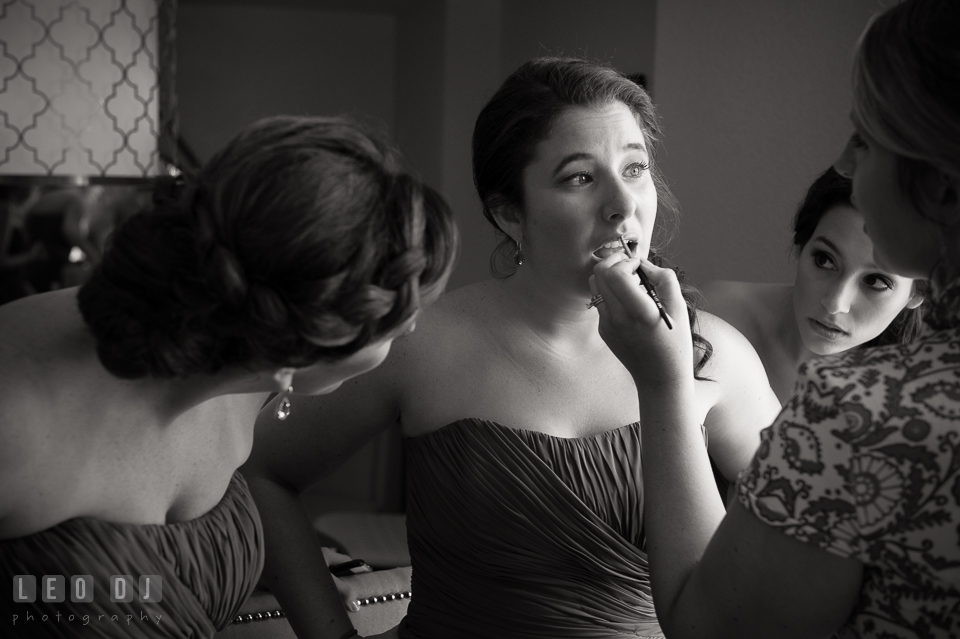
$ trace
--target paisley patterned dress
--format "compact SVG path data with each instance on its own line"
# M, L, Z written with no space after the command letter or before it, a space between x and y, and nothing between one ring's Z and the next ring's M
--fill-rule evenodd
M794 393L773 425L762 433L761 445L750 466L742 472L736 488L740 502L764 522L793 537L840 556L857 558L865 567L859 602L839 636L896 639L960 636L960 374L960 323L957 313L960 288L956 282L939 297L918 340L912 344L860 350L811 361L801 367Z

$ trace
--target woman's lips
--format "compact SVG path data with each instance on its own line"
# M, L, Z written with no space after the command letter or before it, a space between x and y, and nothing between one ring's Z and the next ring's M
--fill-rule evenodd
M837 340L848 335L847 332L835 327L824 324L812 318L808 318L808 322L812 330L819 335L830 340Z
M599 259L604 259L618 252L622 253L624 252L622 243L618 239L606 243L601 247L593 252L594 256ZM627 244L635 254L638 244L637 240L627 240Z
M621 246L617 245L619 246L613 247L609 247L605 246L598 249L592 254L599 259L604 259L618 252L622 253L624 252Z

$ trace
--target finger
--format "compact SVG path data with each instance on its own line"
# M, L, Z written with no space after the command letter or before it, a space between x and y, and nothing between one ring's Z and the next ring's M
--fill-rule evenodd
M587 306L590 308L599 308L603 299L601 290L593 274L588 279L588 285L591 292L591 299ZM627 256L621 253L615 253L597 263L594 268L595 273L599 270L604 270L616 264L628 260Z
M677 281L676 274L673 269L661 267L657 266L645 258L638 258L639 267L652 285L656 285L667 284L673 281Z
M332 577L345 607L348 611L357 612L360 610L359 597L355 589L352 584L333 575Z
M669 315L673 317L681 314L686 316L687 304L680 286L676 273L671 269L657 267L647 260L640 260L639 270L647 282L648 286L653 292L647 291L648 295L659 299Z
M595 268L595 276L599 292L603 295L605 300L609 299L612 305L622 312L631 315L647 316L651 310L646 307L650 300L644 300L643 291L636 270L639 265L639 259L633 258L612 263L599 265Z

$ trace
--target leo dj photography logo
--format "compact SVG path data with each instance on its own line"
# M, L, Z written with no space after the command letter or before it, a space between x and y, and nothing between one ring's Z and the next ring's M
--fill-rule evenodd
M141 575L136 583L131 575L114 575L109 578L108 594L110 602L132 602L136 593L138 601L146 603L159 603L162 599L162 578L158 575ZM41 601L51 603L60 603L66 600L66 581L63 575L44 575L41 579L40 590ZM72 575L70 579L69 598L74 603L93 602L95 585L92 575ZM15 575L13 580L14 590L13 595L15 603L34 603L37 598L37 581L35 575Z
M74 575L69 578L69 589L64 575L43 575L38 582L35 575L13 575L13 599L15 603L27 604L37 602L38 594L41 602L52 604L63 603L67 598L74 603L90 603L94 601L96 584L92 575ZM142 575L136 580L130 575L111 575L108 580L106 594L98 593L97 597L108 597L110 602L130 603L135 600L145 604L162 602L162 578L158 575ZM92 621L123 622L123 616L128 626L136 615L105 614L89 615L76 613L64 615L54 609L48 615L29 608L25 609L23 619L20 614L13 614L13 624L38 621L43 622L54 621L58 624L64 616L67 622L77 621L86 626ZM161 615L141 612L137 621L151 622L156 617L156 624L160 623Z

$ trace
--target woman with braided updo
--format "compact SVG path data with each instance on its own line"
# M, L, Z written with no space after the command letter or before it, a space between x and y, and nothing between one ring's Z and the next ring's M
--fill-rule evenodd
M345 119L277 117L254 123L212 159L196 177L155 197L153 207L132 217L117 230L101 264L82 288L61 290L12 302L0 310L0 541L0 571L6 584L19 575L21 599L0 598L16 633L31 636L208 637L228 623L258 580L263 560L263 535L257 510L242 476L236 472L251 450L255 417L272 392L281 395L275 418L284 420L291 410L290 393L321 394L381 364L396 337L411 330L420 307L433 301L445 284L456 248L456 230L447 206L436 192L401 170L396 154L379 138ZM133 601L110 601L121 590ZM114 583L117 575L132 577L127 584ZM92 600L73 601L81 591ZM45 575L61 575L51 584Z
M647 257L662 245L664 221L671 222L672 199L653 162L659 121L645 90L614 69L575 58L540 58L527 62L508 77L480 113L473 134L473 175L486 217L501 234L510 274L454 290L421 315L416 334L401 343L385 366L323 398L308 398L282 426L263 412L257 424L257 443L244 469L264 517L268 553L263 575L299 636L337 639L351 636L350 622L319 556L319 545L297 506L296 491L310 485L366 437L397 424L406 437L406 523L412 567L412 597L404 621L388 634L406 639L564 639L661 637L653 605L645 547L643 460L636 388L628 372L598 336L597 299L590 300L589 279L597 262L624 251ZM691 413L704 427L709 441L699 440L715 464L719 484L734 479L757 446L759 429L780 410L757 356L746 340L722 321L691 306L686 309L698 324L697 334L687 336L696 366L697 406ZM725 492L714 485L709 495L721 509ZM331 426L318 434L316 421Z

